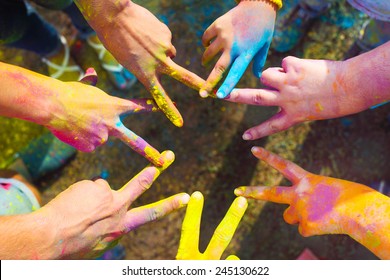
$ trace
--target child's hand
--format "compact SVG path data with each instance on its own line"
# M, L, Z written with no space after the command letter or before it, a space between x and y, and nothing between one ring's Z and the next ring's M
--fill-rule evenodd
M202 63L205 64L212 60L220 51L222 54L200 91L200 96L205 97L211 93L228 69L230 68L229 74L217 92L218 98L223 98L227 96L235 86L241 78L249 64L253 59L253 72L255 76L260 77L267 55L272 38L276 14L275 8L273 4L261 1L242 1L234 8L227 13L216 20L205 32L202 39L203 45L207 47L202 59Z
M176 259L183 260L219 260L230 242L239 223L247 208L247 201L242 198L235 199L224 218L215 231L213 236L209 244L204 253L199 252L199 243L200 227L203 205L204 201L203 196L200 192L196 192L191 195L190 200L188 204L185 217L183 222L180 243ZM233 260L237 260L237 256L231 255L226 259Z
M317 60L301 59L293 57L286 57L282 63L282 68L270 68L264 71L260 81L271 89L235 89L226 99L227 101L263 106L280 106L280 111L272 117L259 125L249 129L244 133L243 138L246 140L254 140L263 137L285 130L294 125L306 121L328 119L335 118L356 113L369 108L371 104L366 101L365 93L361 93L358 89L354 88L355 83L350 81L348 74L345 68L344 62Z

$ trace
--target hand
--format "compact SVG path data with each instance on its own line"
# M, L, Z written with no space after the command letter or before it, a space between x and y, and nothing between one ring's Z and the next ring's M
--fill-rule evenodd
M327 234L346 234L358 231L359 222L355 217L360 215L369 204L367 199L374 193L384 196L369 187L360 184L338 179L313 174L308 172L291 162L271 153L260 147L255 147L251 150L255 156L268 164L280 172L293 183L291 187L276 186L272 187L240 187L235 190L235 194L244 197L270 201L290 205L285 211L283 216L285 221L290 224L299 224L298 228L301 235L308 236ZM382 204L382 208L386 204Z
M202 63L205 64L212 60L220 51L222 54L200 91L201 97L207 97L222 78L226 71L231 67L228 75L218 91L216 96L223 98L230 94L232 90L241 78L249 64L253 60L253 72L256 77L260 77L267 55L272 38L276 14L275 6L271 3L267 3L262 1L242 1L234 8L216 20L205 32L202 39L203 45L207 47L202 59Z
M340 62L320 60L299 59L294 57L287 57L282 62L282 68L270 68L264 71L261 80L263 84L272 89L236 89L225 99L232 102L263 106L280 106L279 112L266 121L255 127L248 129L243 136L244 140L255 140L287 129L293 125L307 121L328 119L335 118L356 113L365 110L371 106L366 101L368 95L351 86L356 86L356 84L346 77L348 74L345 68L344 62Z
M127 100L111 96L97 88L86 84L96 84L97 79L96 72L88 72L81 82L71 82L65 83L68 87L55 97L58 99L54 102L60 103L60 110L56 110L55 116L49 123L44 125L57 137L64 142L82 151L87 152L93 151L96 147L105 143L110 135L117 137L151 162L157 166L162 166L163 162L163 158L160 153L143 139L124 126L120 118L127 114L157 111L158 108L152 99L139 99Z
M166 115L173 124L179 127L183 126L183 119L179 112L167 94L160 81L162 73L168 75L174 78L192 88L199 90L204 80L172 61L176 54L176 50L171 41L172 34L166 25L161 22L151 13L146 9L132 2L124 8L114 21L106 22L95 29L100 39L104 45L122 65L131 71L152 95L158 106Z
M56 258L68 259L95 258L111 247L115 246L119 238L142 225L160 218L173 211L184 206L189 201L189 195L184 193L178 194L149 205L128 209L134 201L145 191L149 189L154 181L174 160L174 154L170 152L164 152L165 165L160 168L148 166L118 191L112 190L107 182L102 179L91 181L86 180L75 183L45 206L36 212L51 222L52 237L51 244L55 244L55 250L49 250L57 254Z
M182 227L182 232L178 251L176 259L181 260L219 260L227 246L228 246L241 219L245 212L247 207L247 201L242 198L236 198L232 204L224 218L215 231L213 236L207 248L204 253L199 253L199 245L200 225L203 206L204 201L203 196L200 192L194 192L191 196L190 200L188 204ZM230 260L238 260L236 256L233 255L226 258Z

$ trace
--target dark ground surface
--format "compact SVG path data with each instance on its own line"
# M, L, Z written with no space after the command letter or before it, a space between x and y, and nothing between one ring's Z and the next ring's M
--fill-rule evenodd
M161 199L179 192L201 191L205 197L201 234L201 249L205 248L215 228L223 217L234 198L233 189L241 185L270 185L287 183L278 173L259 161L250 154L250 147L260 145L288 159L292 160L311 172L358 182L369 185L384 179L390 182L390 144L389 105L341 119L302 124L261 140L246 142L241 139L242 132L266 119L274 113L276 109L239 105L216 100L198 98L198 93L167 77L163 83L184 117L184 128L176 128L160 113L127 117L125 124L161 151L168 149L175 151L176 161L135 204L141 205ZM235 253L242 259L295 259L305 247L309 248L321 259L377 259L374 255L347 236L331 235L305 238L299 235L297 227L284 223L282 215L286 206L249 200L249 207L226 253ZM206 79L212 67L203 68L200 63L203 50L200 41L201 35L208 25L234 5L234 1L211 1L229 3L211 5L209 1L151 1L140 1L146 7L168 24L173 34L173 42L177 50L175 61ZM147 161L116 139L110 139L108 144L89 154L78 152L75 158L59 172L45 177L39 184L46 203L74 182L107 173L107 179L113 188L119 188L146 165ZM320 58L341 60L357 36L362 17L343 1L339 1L322 18L314 24L302 44L287 54L269 53L266 67L279 66L282 58L288 55L310 58ZM174 259L178 247L181 225L185 208L157 222L141 227L122 239L121 243L127 247L127 259ZM0 118L0 167L16 152L46 130L36 125L19 120ZM143 97L149 95L139 82L127 93L117 92L106 79L106 75L98 64L96 55L86 47L74 52L78 61L85 67L94 66L100 77L98 86L111 94L124 97ZM22 51L0 47L0 60L41 72L48 73L38 56ZM75 32L65 15L58 12L41 10L43 15L53 23L61 33L72 39ZM261 87L259 83L248 70L238 87ZM341 14L357 19L354 27L346 29L337 26Z

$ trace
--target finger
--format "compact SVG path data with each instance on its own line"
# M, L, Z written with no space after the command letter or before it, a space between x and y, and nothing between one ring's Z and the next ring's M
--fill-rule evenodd
M148 205L132 209L127 212L125 220L125 232L128 232L142 225L155 220L159 219L172 212L178 209L183 207L189 202L190 196L185 193L181 193Z
M210 44L205 51L202 57L202 65L205 65L211 61L222 49L222 43L220 39L218 38Z
M199 192L194 192L191 197L187 206L186 213L182 225L181 235L177 257L177 259L186 259L186 255L187 255L199 252L199 239L201 220L204 201L203 195Z
M164 161L164 165L161 167L149 166L145 168L139 173L135 176L119 190L124 201L130 201L129 205L130 204L149 188L150 188L153 183L163 171L169 167L173 162L175 157L173 152L169 151L164 151L161 156L163 157Z
M220 259L224 251L229 244L237 228L240 221L246 210L248 205L246 199L242 197L239 197L234 200L227 213L215 231L207 248L205 252L209 259Z
M143 156L153 164L157 166L162 166L164 163L162 156L156 149L149 144L143 139L127 128L123 124L119 119L116 125L111 132L111 135L118 138L127 145L139 154Z
M268 43L262 47L254 57L253 64L253 74L258 78L260 78L262 74L262 70L265 64L267 57L270 44Z
M98 79L97 73L96 72L94 68L88 68L84 75L79 81L87 85L96 86Z
M111 189L111 188L107 181L101 178L94 180L95 183L100 186L104 188L107 188Z
M167 48L166 55L172 59L176 56L177 52L175 47L172 45L171 46L168 50Z
M118 98L119 99L117 103L120 108L120 115L126 115L139 113L152 112L156 112L160 110L159 108L153 99L148 98L134 99L130 99L130 100Z
M290 204L294 197L295 193L292 187L282 187L278 186L270 187L251 187L241 186L243 187L236 188L234 192L237 196L241 196L258 200L264 200L284 204Z
M197 75L186 69L177 64L169 58L166 63L167 64L167 68L168 69L164 70L164 74L166 74L173 78L189 87L199 91L201 87L205 82L205 80L201 78Z
M283 69L279 67L273 67L267 69L262 72L261 79L262 84L265 86L279 90L282 86L284 84L286 75Z
M228 260L241 260L235 255L230 255L225 259Z
M229 53L225 51L221 56L214 67L206 81L202 86L200 90L200 94L202 97L207 95L211 93L214 88L222 78L225 72L229 67L231 63L231 58Z
M283 110L273 116L259 125L251 128L244 132L243 137L244 140L254 140L274 134L287 129L293 125L292 123L287 117L286 113Z
M231 90L233 91L224 99L230 102L261 106L279 106L279 99L278 92L276 91L264 89L236 89Z
M279 156L268 151L263 148L259 147L253 147L251 151L258 158L264 161L272 167L277 170L293 183L298 183L302 178L308 174L308 172L299 166L290 161L286 160Z
M217 36L217 32L218 33L214 23L208 27L205 31L202 37L202 43L204 47L208 47L209 46L212 39Z
M165 89L164 89L159 80L158 77L154 77L152 80L149 90L158 106L164 113L167 117L175 126L179 127L183 126L183 119L180 113L169 97L166 93Z
M225 80L217 92L217 97L220 98L224 98L228 95L230 94L230 93L239 81L246 70L252 58L251 56L243 55L241 55L235 60Z

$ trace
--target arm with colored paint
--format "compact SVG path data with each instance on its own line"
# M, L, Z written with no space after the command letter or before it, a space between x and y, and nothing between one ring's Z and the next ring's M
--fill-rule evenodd
M282 68L270 68L264 71L261 79L262 83L271 89L235 89L226 100L233 102L264 106L280 106L280 111L265 122L246 131L242 137L246 140L253 140L273 134L287 129L293 125L307 121L328 119L335 118L357 113L390 100L390 42L389 42L371 51L345 61L334 61L301 59L293 57L287 57L282 62Z
M200 96L205 97L211 93L226 72L230 68L227 77L217 91L217 97L223 98L230 94L230 93L241 78L251 61L253 60L253 72L256 77L260 77L262 73L262 69L265 63L269 47L272 40L277 8L281 6L282 1L242 1L235 7L215 21L204 33L202 40L203 44L206 48L201 62L205 64L214 58L218 53L223 52L200 91ZM275 2L280 2L277 6Z
M204 81L203 79L175 63L172 59L176 54L176 50L171 41L172 35L168 27L146 9L128 0L108 0L104 1L96 0L76 0L75 2L84 16L97 33L104 46L108 49L121 64L131 71L152 95L158 106L166 115L173 124L179 127L183 125L183 119L179 112L167 94L161 83L161 76L164 74L170 76L187 85L197 90L199 90Z
M118 240L126 234L144 224L156 220L185 205L189 199L189 195L184 193L178 194L151 204L135 208L131 208L132 203L145 191L150 188L152 184L164 169L168 167L174 160L174 154L170 152L164 152L165 162L163 167L159 168L152 166L147 167L125 185L118 191L112 190L107 182L101 178L95 181L86 180L75 183L43 207L30 214L0 217L0 259L89 259L97 257L117 244Z
M260 147L255 147L251 150L256 157L264 161L280 172L293 183L291 187L276 186L272 187L240 187L235 190L235 194L249 198L270 201L289 205L284 214L285 221L290 224L299 224L299 232L305 237L314 235L333 234L347 234L370 250L380 258L385 259L390 259L390 198L367 186L352 182L334 178L317 175L306 171L293 163L271 153Z
M163 164L161 154L144 140L125 127L119 118L127 114L158 110L156 105L152 99L144 99L126 100L108 95L98 88L79 82L64 82L15 66L0 62L0 115L8 117L18 118L36 123L46 127L62 141L82 151L88 152L93 150L107 141L108 136L114 136L119 138L137 152L159 167Z
M224 218L219 225L212 236L211 240L204 253L199 252L199 245L200 225L204 201L203 196L200 192L196 192L191 195L183 222L180 243L176 259L181 260L219 260L230 242L239 223L247 208L247 201L243 198L236 198L232 204ZM231 255L226 259L233 260L237 260L237 256Z

